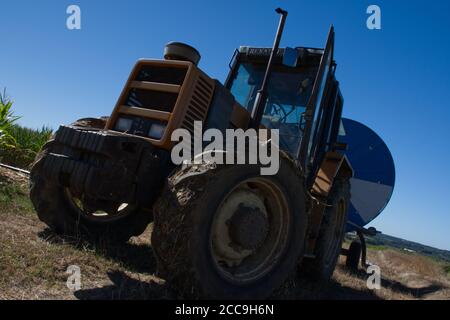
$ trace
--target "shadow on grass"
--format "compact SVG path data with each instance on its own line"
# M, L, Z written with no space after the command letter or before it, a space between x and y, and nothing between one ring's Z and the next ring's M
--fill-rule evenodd
M80 249L92 249L97 254L112 260L118 263L129 271L133 272L149 274L156 274L156 259L153 253L152 247L146 244L122 243L108 244L110 243L92 243L75 237L56 235L51 229L47 228L37 234L39 237L48 242L55 244L64 244L73 246Z
M81 300L142 300L155 299L159 300L168 299L175 299L175 297L165 284L160 284L150 281L141 281L127 276L124 272L118 271L108 272L108 276L112 283L113 284L99 288L80 290L74 293L75 297Z
M333 279L327 282L318 282L300 278L302 279L297 279L286 284L281 289L277 290L272 298L279 300L283 299L296 300L380 300L381 298L372 291L368 290L361 290L345 286L342 285Z
M427 286L419 288L412 288L405 285L398 281L392 280L393 279L381 278L381 287L384 288L389 289L393 291L398 293L410 295L415 298L419 299L428 294L429 294L448 288L438 283L433 283ZM364 270L359 270L350 274L361 279L366 280L368 276Z
M152 275L156 273L156 260L150 245L129 243L119 244L93 244L73 237L59 236L47 228L39 233L39 237L51 243L58 244L68 244L81 249L89 248L94 250L97 254L115 261L128 271L144 274ZM175 295L166 285L150 281L143 281L132 278L120 270L106 273L113 284L99 288L80 290L74 293L77 298L82 300L93 299L176 299ZM310 300L377 300L381 299L374 291L367 289L357 289L342 285L335 280L325 283L319 283L303 279L297 279L287 283L273 294L272 299L286 299L295 300L299 299ZM446 288L439 284L433 284L420 288L411 288L395 280L382 278L381 286L396 292L410 295L416 298L420 298L427 294ZM365 281L368 276L364 270L358 270L353 276Z
M310 286L309 290L303 291L298 297L299 299L312 300L381 300L381 298L374 292L370 290L360 290L346 286L344 286L332 279L328 283L322 284L312 283L308 281ZM306 282L304 279L302 283Z
M135 244L130 242L118 244L98 243L94 243L74 237L57 235L51 229L47 228L37 234L40 238L50 243L58 245L70 245L78 249L88 249L92 250L99 255L112 260L128 271L144 274L152 275L156 273L156 260L151 246L144 244ZM98 288L79 290L74 293L75 297L81 300L133 300L156 299L175 299L173 292L163 283L159 283L150 280L142 281L131 277L119 270L107 272L107 275L113 284Z

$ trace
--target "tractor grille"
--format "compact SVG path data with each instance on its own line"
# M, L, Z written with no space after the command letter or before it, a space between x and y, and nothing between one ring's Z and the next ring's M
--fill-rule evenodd
M127 98L124 102L124 105L128 107L136 107L153 110L157 110L167 112L172 112L175 105L178 97L177 93L164 92L152 90L140 89L134 88L130 90Z
M187 72L187 68L174 68L170 66L163 66L143 65L139 71L136 76L136 81L153 82L160 83L164 83L176 85L182 85L186 76Z
M163 149L170 150L174 144L171 140L171 133L178 128L184 128L194 135L194 121L205 121L213 95L215 82L194 65L184 61L171 61L143 60L138 62L130 77L124 89L109 123L107 129L117 131L150 139L152 144Z
M213 86L201 75L199 75L196 81L192 95L188 103L186 112L181 127L188 130L192 134L194 134L194 121L204 121L206 117L209 105L212 98L213 92Z

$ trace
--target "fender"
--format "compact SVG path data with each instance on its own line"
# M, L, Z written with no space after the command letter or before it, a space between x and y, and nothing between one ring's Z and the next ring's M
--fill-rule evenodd
M313 185L310 191L311 197L310 213L309 234L306 245L305 257L314 258L315 247L323 217L324 212L327 205L326 202L330 191L337 177L353 177L354 171L349 161L346 156L337 152L327 152L315 178Z
M327 152L324 157L324 159L319 169L315 179L312 187L311 192L315 197L326 199L334 183L335 177L346 177L350 178L353 177L353 169L347 157L337 152Z

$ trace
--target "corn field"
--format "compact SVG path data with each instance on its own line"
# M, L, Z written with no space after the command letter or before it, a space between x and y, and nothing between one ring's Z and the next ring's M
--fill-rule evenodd
M37 154L45 143L48 141L52 134L52 130L45 126L38 130L26 128L16 124L20 117L16 116L12 110L13 102L7 96L5 91L0 94L0 161L7 164L27 169L31 166Z

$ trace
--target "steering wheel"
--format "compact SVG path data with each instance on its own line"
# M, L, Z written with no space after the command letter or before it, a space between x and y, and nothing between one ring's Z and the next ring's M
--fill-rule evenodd
M288 114L283 106L278 103L272 102L272 106L274 113L274 114L278 115L280 119L277 121L281 123L284 122L289 114Z

